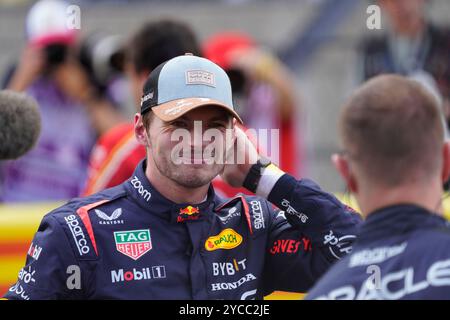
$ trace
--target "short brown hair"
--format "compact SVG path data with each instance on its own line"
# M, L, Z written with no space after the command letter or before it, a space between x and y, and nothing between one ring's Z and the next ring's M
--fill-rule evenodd
M185 23L180 21L168 19L161 20L148 22L141 26L132 37L128 44L127 57L134 67L137 72L151 71L164 62L178 56L183 55L188 52L201 57L201 49L197 39L192 29Z
M147 131L149 131L150 125L155 115L154 114L151 110L142 115L142 120L144 127Z
M441 165L442 149L445 134L442 115L437 100L419 83L401 76L393 75L383 75L374 78L366 83L355 92L344 107L340 120L340 131L343 143L351 158L358 163L365 177L373 182L392 187L400 185L406 182L414 176L415 178L426 179L437 173Z

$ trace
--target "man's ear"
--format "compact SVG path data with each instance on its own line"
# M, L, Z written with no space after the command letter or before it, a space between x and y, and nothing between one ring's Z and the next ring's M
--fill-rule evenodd
M143 145L147 147L149 147L150 144L146 128L145 127L142 120L142 116L140 113L136 113L134 117L134 128L135 136L138 142Z
M450 176L450 141L448 141L444 143L443 150L443 158L442 177L443 183L445 183L449 180Z
M338 154L333 154L331 158L331 160L334 166L338 172L344 180L350 192L355 193L358 191L357 184L351 172L349 163L348 162L346 158Z

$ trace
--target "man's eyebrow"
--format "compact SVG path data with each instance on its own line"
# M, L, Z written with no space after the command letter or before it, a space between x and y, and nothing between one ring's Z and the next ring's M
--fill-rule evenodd
M168 121L168 123L172 123L180 120L189 121L191 120L184 115L181 116L175 119Z
M226 122L229 121L229 117L227 116L216 116L218 117L214 117L208 120L209 121L222 121Z
M216 116L211 118L212 119L207 119L206 123L207 122L220 121L227 122L231 119L230 118L227 114L223 114L223 115ZM176 119L177 120L182 119L180 120L191 121L201 121L203 120L199 120L191 119L185 115L183 115ZM173 121L175 121L174 119Z

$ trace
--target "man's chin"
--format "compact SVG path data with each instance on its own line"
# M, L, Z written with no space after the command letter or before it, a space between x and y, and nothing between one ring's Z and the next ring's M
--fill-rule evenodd
M209 171L207 172L218 171L214 168L218 165L214 163L212 164L203 162L201 163L182 163L178 165L176 165L177 170L184 170L188 172Z
M199 188L210 184L212 180L208 177L200 177L195 175L187 176L189 175L185 175L182 177L178 177L175 179L173 179L176 183L183 187L188 188Z
M194 188L198 188L209 184L219 173L217 170L211 171L208 165L190 165L186 168L184 168L179 172L182 172L182 176L178 176L173 180L183 187Z
M189 167L196 168L200 168L211 167L217 165L221 165L218 163L216 163L214 159L180 159L178 163L175 165L178 167L184 167L188 168Z

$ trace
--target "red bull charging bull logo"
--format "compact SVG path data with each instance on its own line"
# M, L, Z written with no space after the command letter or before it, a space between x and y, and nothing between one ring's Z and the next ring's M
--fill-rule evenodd
M194 207L190 205L184 208L180 208L179 215L177 219L177 222L183 222L187 220L196 220L199 218L200 212L199 208L198 207Z

